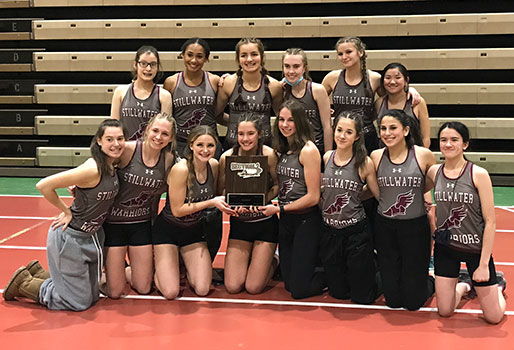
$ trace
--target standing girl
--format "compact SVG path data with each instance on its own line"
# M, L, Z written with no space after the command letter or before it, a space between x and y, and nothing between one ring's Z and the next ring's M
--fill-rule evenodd
M266 216L255 208L238 208L238 216L230 216L230 231L224 267L225 287L229 293L239 293L244 287L249 294L256 294L261 293L269 281L276 267L274 263L274 255L278 239L278 218L276 214ZM276 172L277 156L273 149L263 144L263 134L261 121L258 115L252 112L245 112L240 117L237 130L238 140L237 144L223 154L220 159L220 190L225 188L225 172L226 157L234 155L244 156L261 155L267 156L269 185L266 195L266 202L271 203L278 193L278 180Z
M332 100L335 117L343 111L356 111L362 119L365 138L365 144L368 154L379 147L376 130L373 123L376 118L374 108L374 95L379 92L380 82L380 74L367 69L366 64L366 47L359 37L345 37L338 40L335 46L339 60L344 68L332 71L325 76L322 83L329 95L332 94ZM414 99L414 103L417 103L419 94L414 89L410 89ZM381 96L384 93L380 91Z
M323 85L312 82L309 72L307 56L303 50L299 48L288 48L282 58L284 81L284 99L296 99L303 105L305 112L313 131L315 143L321 155L332 149L332 140L330 101L327 93Z
M467 161L463 153L469 147L469 132L466 126L459 122L446 122L440 127L438 136L441 151L445 158L444 164L432 166L426 176L435 183L434 195L436 203L437 229L435 233L435 246L434 250L436 299L439 314L444 317L452 316L463 295L473 287L476 291L485 320L490 323L497 324L503 319L506 303L502 291L506 281L502 279L498 280L492 255L496 226L493 192L491 181L486 170ZM458 279L461 262L465 262L470 275L472 286L467 283L458 283Z
M187 145L187 138L192 129L199 125L209 125L213 130L217 130L215 110L215 103L219 80L219 76L210 73L203 70L204 64L209 61L210 49L208 44L205 40L198 38L190 38L181 46L181 52L184 62L185 70L167 78L164 83L164 88L171 93L173 106L173 115L177 123L177 150L179 155L183 158ZM218 159L222 150L220 146L216 150Z
M252 111L258 114L262 120L264 137L264 144L271 145L271 129L270 118L273 113L273 110L277 111L282 101L282 88L280 83L269 75L265 67L264 46L259 38L243 38L236 44L236 58L239 68L237 72L225 78L223 85L219 90L217 99L216 114L220 116L228 102L229 109L228 126L227 133L225 137L225 149L232 147L237 141L237 123L241 114L246 111Z
M111 118L121 120L130 140L135 140L141 138L150 119L155 115L160 112L171 114L172 109L171 104L171 96L168 91L159 88L156 82L160 77L160 63L158 51L153 46L141 46L136 53L132 69L133 81L129 85L123 86L119 86L115 91L113 95L111 107Z
M91 157L79 167L53 175L39 181L36 187L50 203L62 211L52 224L48 232L47 255L51 278L44 279L33 276L27 267L20 267L14 274L4 290L3 294L4 300L13 300L17 297L28 298L53 310L64 310L81 311L88 308L99 299L98 281L102 270L102 253L104 233L102 227L119 188L119 181L113 164L122 156L125 145L125 136L118 120L107 119L101 123L91 144ZM56 193L56 188L64 188L75 185L75 198L70 208Z
M425 174L435 162L435 157L429 149L415 145L410 132L410 117L400 110L388 110L379 122L380 136L386 147L372 152L371 156L377 172L377 182L380 190L377 213L375 220L375 240L383 286L383 291L387 305L394 308L403 307L409 310L419 309L434 292L433 278L428 276L428 270L431 246L430 231L424 200L424 193L431 189L431 185L425 183Z
M235 214L224 200L224 196L214 197L217 192L218 162L213 158L216 148L217 136L209 126L201 125L192 130L188 138L188 151L185 158L180 160L172 169L168 176L168 189L165 207L161 212L154 223L152 236L154 245L155 267L155 284L166 299L173 299L177 297L180 291L179 264L179 251L182 256L187 272L187 277L190 285L197 295L204 296L209 292L212 278L211 258L206 242L207 231L214 228L204 225L203 211L210 207L215 207L229 214Z
M287 100L280 109L278 120L274 125L274 148L280 154L277 167L279 186L279 192L278 196L279 206L269 205L260 208L263 213L268 216L273 214L280 213L279 229L279 249L281 273L284 281L285 287L295 299L321 294L325 284L322 274L315 271L319 249L320 230L321 218L318 207L320 196L320 173L321 157L317 148L313 142L312 132L306 118L304 109L300 103L294 100Z
M344 112L334 119L334 140L337 147L335 151L328 151L324 156L325 168L322 179L322 197L320 203L323 222L321 230L321 246L320 253L330 295L339 299L350 299L356 303L368 304L373 302L378 294L378 285L376 281L376 270L374 260L372 237L362 203L361 196L364 185L378 198L378 187L373 163L367 155L364 143L361 120L350 112Z
M105 269L107 281L107 294L112 298L119 298L123 293L126 285L125 260L127 253L130 261L130 284L139 294L146 294L150 292L153 275L153 258L151 220L157 216L158 204L161 194L166 190L166 180L168 172L175 160L174 151L175 121L170 115L159 113L150 120L145 132L143 140L131 141L126 143L126 147L119 164L118 173L120 184L120 191L104 225L105 235L106 257Z
M419 102L415 107L412 103L412 97L408 98L409 84L409 73L405 66L399 63L390 63L383 69L380 81L381 86L387 94L377 99L375 103L376 108L379 121L388 109L401 109L411 118L416 129L416 134L413 133L415 144L429 148L430 144L430 124L427 106L425 101L420 95Z

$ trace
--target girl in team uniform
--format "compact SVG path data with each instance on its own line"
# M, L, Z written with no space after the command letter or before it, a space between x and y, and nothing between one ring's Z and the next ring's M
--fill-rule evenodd
M130 261L130 276L129 281L134 289L141 294L146 294L150 292L153 276L153 258L151 220L157 216L158 204L161 194L165 191L167 174L175 160L174 153L175 120L169 115L159 113L150 120L142 140L127 142L117 170L120 183L120 191L103 226L105 231L106 262L105 267L107 283L107 294L112 298L119 298L124 292L127 280L125 270L125 257L127 253Z
M271 145L271 129L270 118L274 110L277 111L282 101L282 88L280 83L269 75L264 65L264 47L260 39L254 38L243 38L236 44L236 61L239 66L238 71L224 79L223 86L219 88L217 99L216 114L220 116L228 102L229 110L227 135L225 137L225 149L232 147L237 141L237 123L241 114L246 111L251 111L258 114L261 118L263 123L264 144Z
M374 196L378 198L378 187L373 163L367 155L364 143L361 120L350 112L344 112L334 119L334 140L337 147L335 151L328 151L324 156L325 168L322 178L322 197L320 203L323 222L321 230L321 244L320 255L323 263L329 294L337 299L350 299L356 303L368 304L373 302L378 295L379 288L377 283L372 240L372 236L362 204L361 195L365 184Z
M436 203L437 229L435 233L435 246L434 250L436 299L439 314L444 317L451 316L465 293L470 291L471 286L464 282L458 283L459 273L461 262L466 262L472 285L478 297L485 320L490 323L497 324L503 319L506 305L502 290L505 286L505 280L497 278L492 253L496 227L493 191L490 178L486 170L467 161L463 153L469 145L469 132L466 126L459 122L446 122L440 127L438 136L441 151L445 159L444 164L432 166L426 176L435 183L434 194Z
M197 295L204 296L209 292L212 278L212 272L211 259L206 242L207 230L214 229L204 225L203 213L206 208L215 207L229 214L236 214L225 201L223 196L215 196L217 192L218 163L213 157L216 149L217 135L209 126L201 125L192 130L188 138L188 151L185 158L180 160L172 169L167 178L168 188L165 206L154 223L152 235L154 247L155 265L155 284L166 299L175 299L180 292L179 261L179 251L182 256L187 272L188 282Z
M386 92L385 96L378 98L375 102L375 107L379 121L388 109L401 109L412 118L413 124L419 132L420 136L419 139L415 139L415 144L429 148L430 144L430 124L428 111L426 103L422 96L419 97L419 103L413 106L412 97L408 97L409 85L409 73L405 66L399 63L390 63L383 69L380 81L380 86Z
M332 136L330 102L327 93L322 84L314 83L310 77L306 53L300 48L288 48L282 58L284 81L284 100L294 99L300 102L303 106L307 117L314 133L315 143L321 155L332 149Z
M101 123L91 144L91 157L79 167L50 176L39 181L36 187L50 203L62 211L52 224L48 232L47 255L50 272L50 277L43 271L33 271L33 268L21 267L16 271L4 290L3 294L4 300L13 300L18 297L28 298L53 310L64 310L81 311L87 309L99 299L98 281L101 275L103 258L102 254L104 233L102 225L119 190L118 178L114 166L124 151L125 139L121 125L117 120L107 119ZM56 189L75 185L75 198L70 208L57 194Z
M379 73L367 69L366 64L366 45L357 37L345 37L338 40L335 46L339 59L344 69L341 69L332 71L326 75L322 82L328 94L332 94L332 102L335 116L337 116L343 111L354 111L358 113L362 119L365 138L365 144L368 154L379 147L377 134L373 123L376 118L374 108L374 93L385 94L379 90L381 77ZM409 92L413 94L414 103L417 104L419 94L412 87Z
M111 107L111 118L121 120L130 140L136 140L142 137L149 121L152 117L161 112L171 114L172 109L171 100L171 96L169 92L160 88L155 82L160 78L160 61L158 52L153 46L142 46L137 51L133 65L133 81L128 85L117 87L113 95Z
M313 141L312 131L305 115L305 111L301 104L294 100L287 100L282 106L277 121L274 125L274 148L280 154L277 167L279 186L278 200L280 206L268 205L259 209L267 216L280 213L279 230L279 249L281 273L286 288L295 299L304 298L322 293L325 284L322 274L314 271L318 260L321 218L318 205L320 199L321 163L321 157L317 148Z
M372 152L371 157L375 165L378 185L380 190L375 225L375 242L386 304L394 308L403 307L409 310L419 309L434 292L433 278L428 276L428 271L431 247L430 230L425 207L424 195L432 186L425 183L425 174L435 162L435 157L429 149L415 145L410 132L410 117L400 110L388 110L379 122L380 136L386 147Z
M278 239L278 218L276 214L267 216L256 208L237 208L238 216L230 216L230 231L224 267L225 287L229 293L239 293L244 287L248 293L253 294L261 293L269 281L276 267L274 260L274 255ZM276 172L277 156L273 149L263 144L263 133L260 116L252 112L245 112L240 117L237 130L238 140L237 144L223 154L220 159L220 190L225 188L225 172L226 156L237 155L243 156L252 155L266 155L268 160L268 168L269 188L266 194L266 202L271 203L278 193L278 180Z
M181 48L181 52L184 62L185 70L167 78L164 83L164 89L168 90L172 96L173 110L173 115L177 123L177 150L179 155L183 158L187 145L187 138L192 129L199 125L209 125L213 130L217 130L215 109L216 95L220 78L216 75L203 70L203 66L209 60L210 50L208 43L204 40L199 38L191 38L184 43ZM217 154L216 158L220 157L222 149L220 144L216 149Z

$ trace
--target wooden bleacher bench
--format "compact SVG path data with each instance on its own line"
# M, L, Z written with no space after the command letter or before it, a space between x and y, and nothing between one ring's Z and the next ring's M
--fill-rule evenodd
M512 103L512 96L514 96L514 83L496 84L456 84L441 83L437 84L410 84L415 87L425 99L428 105L475 105L479 104L486 105L491 104L506 105ZM37 103L42 104L46 103L51 104L110 104L112 100L112 96L117 85L107 84L61 84L57 85L45 84L36 84L34 87L34 95Z
M264 38L329 37L352 36L366 37L370 36L381 37L455 35L510 34L514 33L514 13L485 13L481 14L447 14L425 15L367 16L329 17L240 18L180 19L157 19L59 20L34 20L32 29L34 40L102 39L183 39L192 37L215 38L238 38L249 36Z
M367 50L367 65L369 69L380 71L388 64L392 62L401 62L410 70L435 70L514 69L514 48L494 48L490 49L436 49L414 50ZM129 71L135 56L135 52L33 52L34 70L40 72L79 71ZM319 51L312 51L306 50L310 71L329 71L341 68L335 50ZM213 51L210 56L210 60L205 66L205 71L228 72L234 71L237 67L234 61L234 51ZM183 71L183 60L179 52L160 51L162 70L167 72ZM282 51L266 51L266 66L269 71L282 71Z

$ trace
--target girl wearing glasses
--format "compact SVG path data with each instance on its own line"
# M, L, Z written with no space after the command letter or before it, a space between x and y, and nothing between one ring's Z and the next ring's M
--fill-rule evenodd
M171 96L169 92L158 87L155 82L161 77L160 66L160 61L158 52L153 46L143 46L138 49L136 54L132 69L133 80L129 85L119 86L115 91L112 100L110 118L121 120L126 129L127 135L129 140L137 140L143 136L147 125L150 119L157 114L161 112L171 114L172 107L171 100Z

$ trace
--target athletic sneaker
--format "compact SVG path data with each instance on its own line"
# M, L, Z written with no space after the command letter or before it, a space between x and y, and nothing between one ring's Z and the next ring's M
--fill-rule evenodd
M476 291L474 287L473 286L471 278L467 269L461 269L459 272L458 282L461 283L465 283L469 285L470 289L470 291L464 296L468 299L472 299L476 298Z
M506 288L506 284L507 284L506 280L504 277L504 273L501 271L497 271L496 273L498 286L501 288L502 293L505 293Z

